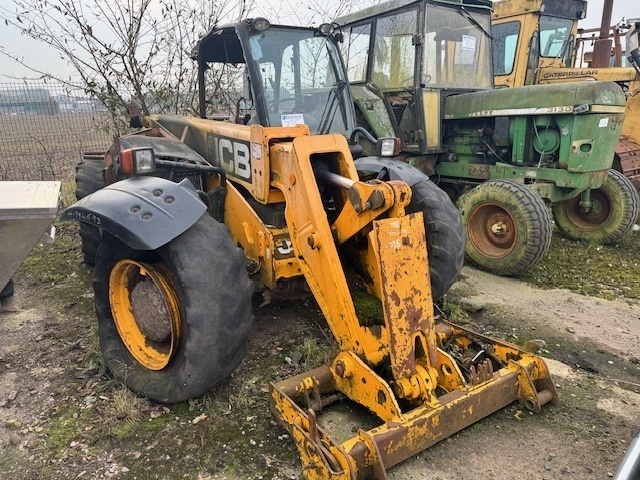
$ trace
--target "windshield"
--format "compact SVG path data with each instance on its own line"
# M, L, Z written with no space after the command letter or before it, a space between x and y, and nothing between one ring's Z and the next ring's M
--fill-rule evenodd
M425 86L463 88L491 88L493 84L493 73L491 69L491 42L487 33L490 29L490 15L486 13L479 13L458 8L458 15L454 14L454 10L449 7L427 4L426 15L426 23L424 43L424 61L422 82Z
M573 24L572 19L567 19L542 15L540 18L540 55L543 57L562 58L566 66L570 66L572 50L572 40L571 31Z
M263 32L258 32L250 37L251 57L256 64L260 79L260 85L257 91L262 90L268 114L269 126L290 126L301 123L308 125L312 134L335 133L349 134L349 112L347 106L347 83L343 73L337 48L330 40L312 30L275 28L273 27Z

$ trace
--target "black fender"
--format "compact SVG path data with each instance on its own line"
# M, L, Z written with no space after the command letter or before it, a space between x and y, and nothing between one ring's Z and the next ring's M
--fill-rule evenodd
M387 157L372 156L368 157L362 157L353 161L358 172L373 172L378 173L385 169L387 169L389 180L401 180L408 184L410 187L430 177L420 170L402 161L396 160Z
M135 177L112 184L82 199L64 211L61 220L75 220L95 226L111 234L130 247L137 250L154 250L168 243L193 225L207 209L206 205L200 200L197 191L187 178L178 183L157 177Z

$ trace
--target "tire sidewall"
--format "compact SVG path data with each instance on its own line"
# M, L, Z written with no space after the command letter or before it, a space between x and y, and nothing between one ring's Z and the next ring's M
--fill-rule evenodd
M544 202L538 195L527 187L517 182L510 180L496 180L482 183L461 196L458 202L458 207L462 216L465 233L467 238L466 247L467 257L475 264L488 271L501 275L519 275L537 263L546 253L549 247L551 232L551 222ZM497 204L509 212L516 226L516 241L511 251L502 257L489 259L478 250L469 237L468 228L469 215L478 207L490 203ZM526 204L517 200L515 192L522 194L526 199ZM538 229L544 238L539 240L534 235ZM530 208L525 205L534 205L536 208Z
M432 296L434 301L439 299L448 291L460 272L464 263L465 247L465 237L460 214L447 194L428 178L411 186L412 198L410 203L406 208L406 213L423 212L427 243Z
M101 189L105 186L103 171L104 162L101 160L85 158L81 163L76 166L76 199L79 200ZM92 267L95 263L95 257L101 241L101 232L97 227L81 222L80 227L81 246L84 262Z
M94 288L100 345L107 368L132 390L156 401L172 403L199 396L225 380L245 356L247 340L252 323L251 304L252 285L245 272L242 254L230 239L225 227L205 215L191 228L168 244L153 252L133 250L107 234L99 249L94 277ZM108 275L116 262L126 258L144 261L153 258L161 259L170 272L179 301L182 321L180 339L177 349L168 365L160 371L151 371L137 363L122 341L112 317L109 301ZM193 250L195 244L202 244L203 237L211 237L212 233L218 233L209 239L214 251L205 252ZM244 275L240 278L219 279L207 282L207 275ZM230 288L237 287L235 292L225 289L225 283ZM228 318L225 309L233 310ZM228 238L219 238L222 234Z
M577 225L570 219L570 215L576 207L576 200L572 199L554 204L553 210L554 218L559 229L564 235L571 239L593 241L607 244L617 242L633 225L638 215L638 200L637 193L630 181L620 173L614 170L609 170L605 181L599 191L606 196L612 209L610 214L602 224L598 225L594 224L591 228L586 229Z

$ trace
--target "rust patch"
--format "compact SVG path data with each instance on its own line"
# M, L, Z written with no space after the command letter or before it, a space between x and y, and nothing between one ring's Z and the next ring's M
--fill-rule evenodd
M518 361L522 359L522 355L518 353L519 354L513 354L515 353L508 352L506 355L507 360L509 360Z
M389 296L395 305L398 306L400 305L400 298L396 291L393 291Z

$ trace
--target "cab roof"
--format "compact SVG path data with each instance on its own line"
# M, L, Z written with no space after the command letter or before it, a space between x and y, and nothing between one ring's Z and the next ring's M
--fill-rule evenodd
M342 25L354 23L390 12L408 6L426 1L427 0L390 0L376 5L338 18L333 21L340 25ZM428 0L428 3L452 7L458 7L479 8L491 11L492 7L492 0Z

